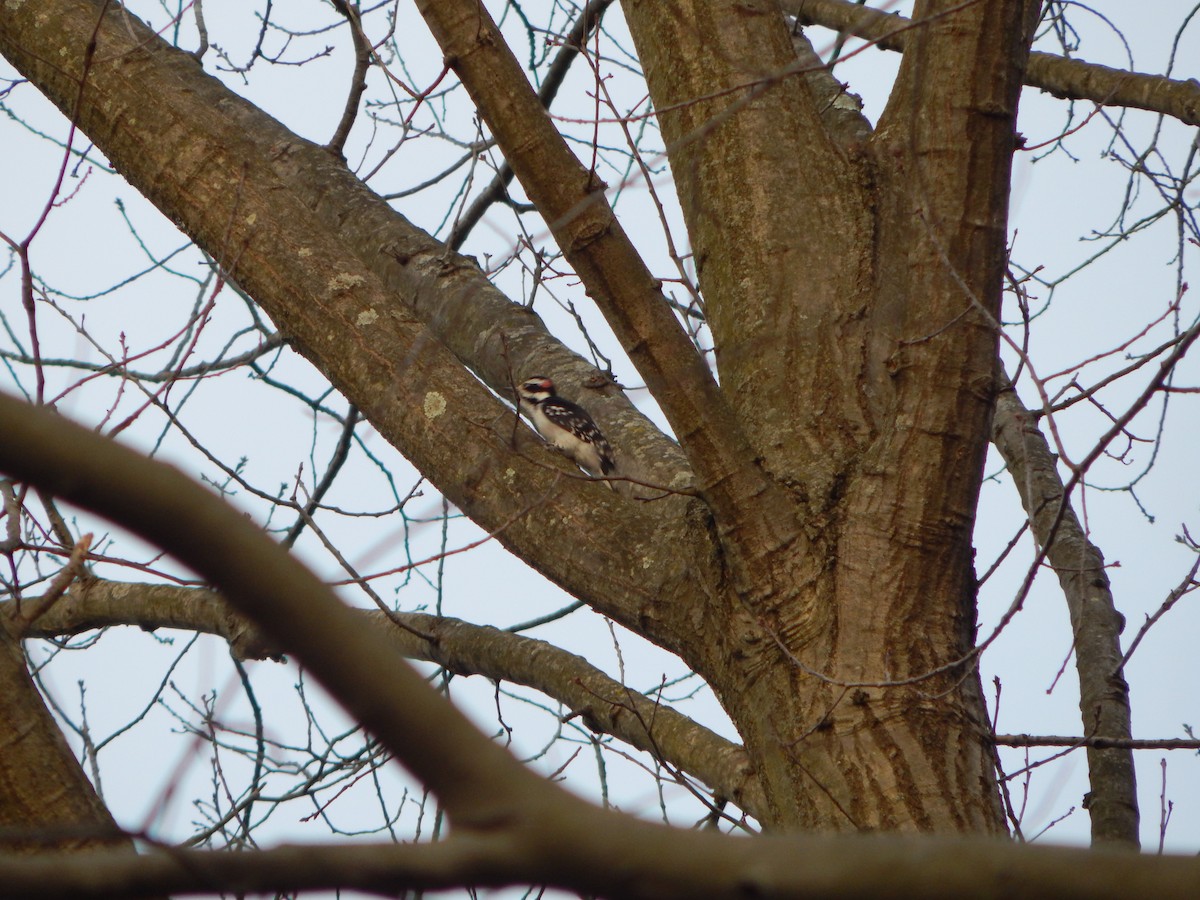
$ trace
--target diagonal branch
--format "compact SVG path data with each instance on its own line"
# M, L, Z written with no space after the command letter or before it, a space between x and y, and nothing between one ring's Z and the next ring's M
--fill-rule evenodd
M1034 51L1030 55L1025 74L1025 84L1064 99L1089 100L1102 105L1142 109L1172 117L1188 125L1200 125L1200 85L1195 80L1179 81L1155 75L1126 71L1043 52ZM903 51L911 38L911 20L897 14L887 14L847 0L782 0L780 7L806 25L817 25L856 36L889 50Z
M448 59L472 97L525 190L550 227L560 247L602 312L665 414L695 474L699 492L711 508L743 585L751 583L749 573L764 555L803 539L788 497L764 474L733 410L665 300L660 283L647 268L603 195L604 185L579 162L553 124L488 13L478 0L426 0L417 4Z
M491 825L540 806L585 805L533 774L502 748L485 737L399 657L388 640L337 599L332 591L241 513L172 466L157 462L70 422L54 412L0 394L0 470L65 500L109 518L169 553L220 590L238 611L252 620L287 653L294 653L339 703L443 802L452 820L467 828Z
M1123 675L1120 635L1124 623L1114 603L1102 553L1087 537L1065 495L1054 455L1032 412L1024 406L1006 375L996 402L992 439L1011 473L1039 546L1046 549L1046 557L1058 576L1068 607L1073 631L1084 733L1125 740L1132 738L1128 686ZM1094 841L1138 846L1139 820L1132 750L1088 747L1091 796L1089 807Z
M1077 848L1046 845L1024 846L987 840L908 835L763 837L740 841L706 831L686 832L635 822L619 838L600 831L575 855L554 839L542 848L515 847L505 829L478 834L455 833L436 843L282 846L272 849L239 853L187 850L158 851L130 859L97 852L84 867L67 856L22 860L0 855L0 900L68 900L136 897L155 891L177 895L272 895L343 888L391 897L428 890L534 884L589 896L635 900L681 900L702 897L708 900L915 897L927 900L958 900L965 897L1019 897L1029 900L1125 900L1130 897L1152 897L1156 900L1192 900L1200 873L1196 857L1101 854Z
M511 369L539 347L556 347L533 317L502 297L465 257L446 257L443 246L398 217L326 151L301 139L203 73L188 55L171 47L115 5L88 0L63 0L52 4L0 6L0 51L59 106L72 111L78 90L79 62L95 31L98 48L79 110L79 123L126 178L228 269L287 335L290 345L309 358L379 431L460 508L512 550L557 583L623 622L636 624L645 605L662 600L658 587L687 594L694 567L681 580L675 570L696 539L677 511L684 501L670 497L648 510L601 495L595 486L560 476L535 438L522 427L513 453L513 414L460 365L438 339L445 336L461 359L485 356L487 381L501 391L513 382ZM648 444L665 449L659 461L677 475L678 451L650 425L636 431ZM663 628L650 638L670 646L678 628L660 617L649 617ZM623 422L637 419L625 398L613 398ZM635 563L624 548L635 544L648 549ZM536 506L540 513L513 520L514 512Z
M744 750L680 713L620 684L583 658L539 640L455 619L419 614L357 610L357 614L407 658L436 663L461 676L478 675L535 688L584 718L590 728L612 735L708 785L718 795L757 817L763 813L763 797ZM27 631L26 637L59 637L122 624L146 629L175 628L217 635L228 641L234 656L260 658L276 653L258 629L231 609L217 593L203 588L91 580L65 596ZM398 629L391 619L399 620L413 630ZM0 620L5 616L5 604L0 604Z
M571 66L579 55L581 47L614 0L589 0L588 4L580 13L571 29L564 38L560 49L538 91L538 97L543 106L548 109L556 96ZM516 175L508 162L504 161L489 184L475 199L455 224L446 242L453 250L458 250L489 208L507 195L507 189Z

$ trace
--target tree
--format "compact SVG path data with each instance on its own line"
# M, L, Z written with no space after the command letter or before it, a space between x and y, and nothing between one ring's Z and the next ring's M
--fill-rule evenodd
M772 832L891 832L997 836L1008 830L994 731L981 687L973 538L987 446L994 441L1020 494L1038 550L1001 628L1019 609L1042 562L1054 567L1071 615L1095 843L1137 846L1139 823L1120 623L1101 555L1074 509L1086 477L1138 414L1180 392L1177 367L1200 332L1182 286L1184 242L1198 238L1186 196L1192 162L1173 175L1153 144L1133 168L1177 223L1180 285L1159 322L1166 337L1119 373L1142 379L1137 397L1117 409L1086 453L1068 452L1053 424L1064 404L1021 341L1039 274L1010 259L1009 209L1018 99L1025 83L1100 107L1136 107L1196 125L1196 85L1029 53L1036 35L1070 33L1063 8L1016 0L918 3L910 21L835 0L622 5L668 161L687 241L671 244L677 291L646 263L613 211L596 138L577 156L547 109L561 73L536 92L489 13L474 0L417 3L445 61L441 74L416 88L384 14L334 2L357 63L344 115L327 146L308 143L205 71L208 35L198 14L199 50L183 52L112 2L6 3L0 15L0 53L89 139L120 174L196 243L213 265L186 326L171 338L163 371L138 377L135 357L117 342L93 371L142 385L134 412L93 417L100 433L115 437L149 409L177 435L185 385L242 364L270 383L270 357L284 346L304 357L351 406L344 413L306 387L313 412L340 422L338 450L324 477L268 499L295 518L281 536L285 548L318 529L324 499L364 421L490 537L592 609L676 656L711 688L742 740L736 746L554 647L440 617L393 610L351 613L244 519L198 489L48 415L5 401L0 466L18 480L6 487L11 594L4 695L23 740L1 754L4 820L54 848L119 839L18 659L14 641L121 623L219 633L240 656L293 653L380 743L435 794L454 831L440 844L183 859L112 850L94 870L110 892L335 886L389 889L524 882L620 896L826 889L835 875L853 892L889 884L897 866L914 873L912 839L871 843L879 868L862 871L856 846L827 870L788 859L842 845L787 835L746 842L658 829L584 806L516 764L392 661L398 651L457 672L530 685L653 757L667 772L704 782L712 823L740 823L729 803ZM384 162L420 132L419 114L450 136L457 79L487 130L462 155L477 164L493 143L505 161L466 211L441 240L404 219L344 156L368 84L397 98L366 102L371 127L399 129ZM678 442L638 411L607 373L569 351L528 308L499 292L478 262L454 252L489 202L537 214L558 248L546 253L535 225L519 223L511 265L526 265L535 292L578 277ZM1195 865L1012 851L997 843L929 843L939 889L957 895L1008 865L1049 892L1107 890L1186 891ZM508 407L517 380L545 372L588 407L621 453L622 490L610 491L545 453ZM175 587L99 576L88 542L57 512L60 499L107 515L191 567L203 581ZM811 23L904 51L886 106L873 124L803 35ZM595 68L593 119L629 136L626 165L657 189L656 164L636 137L648 114L618 109L605 77L612 62L588 43L609 3L595 0L578 13L551 70L581 57ZM32 261L44 220L7 238L22 284L27 339L5 357L31 375L30 400L51 406L39 333L55 303ZM221 298L253 297L250 351L226 337L212 360L192 361ZM7 865L8 883L79 889L81 874L51 858ZM250 823L254 791L229 804L228 817ZM269 8L252 60L271 58L263 42L273 24ZM249 490L237 463L222 462L227 482ZM1072 396L1095 399L1106 384L1099 376ZM1172 602L1195 586L1193 565ZM542 28L564 32L556 9ZM506 187L514 174L529 206Z

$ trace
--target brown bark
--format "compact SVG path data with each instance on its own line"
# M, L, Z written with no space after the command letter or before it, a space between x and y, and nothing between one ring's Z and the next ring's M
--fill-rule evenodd
M1189 125L1200 125L1200 85L1194 79L1176 80L1157 75L1133 72L1037 51L1031 53L1025 72L1025 84L1045 91L1059 98L1091 101L1099 105L1140 109L1161 113ZM912 32L913 21L894 13L887 13L845 0L781 0L780 7L804 25L818 25L869 40L888 50L904 50Z
M200 71L191 56L168 45L113 3L97 29L102 2L63 0L48 17L33 5L0 8L0 50L68 114L74 113L88 43L96 32L97 44L76 118L125 177L214 256L255 298L297 350L309 358L378 430L457 505L513 552L595 608L672 649L681 641L684 599L716 580L709 535L685 498L669 496L651 505L626 502L583 480L524 427L453 356L468 357L498 392L510 393L512 380L532 358L555 374L574 365L528 312L503 300L471 262L453 254L395 214L325 150L301 139ZM649 450L651 478L687 483L677 450L620 396L587 402L607 429L608 410L629 435L613 432L618 447ZM505 348L519 370L504 369Z
M133 844L121 832L91 785L37 690L25 664L19 644L0 621L0 853L35 853L57 850L78 851L117 846L132 854Z
M871 244L871 227L858 177L823 126L805 80L789 74L796 60L790 37L776 8L766 0L754 3L630 3L625 11L662 127L697 266L723 387L769 473L819 506L846 467L843 445L867 430L860 411L843 407L842 397L858 393L853 324L834 342L824 329L863 277L863 266Z
M534 688L562 704L596 731L610 734L652 755L655 759L706 784L719 797L758 818L766 813L761 788L743 748L725 739L673 709L617 682L581 657L539 640L450 618L419 614L361 610L357 614L406 658L434 662L461 676L477 675ZM27 629L27 637L64 637L95 629L124 625L151 630L169 628L213 634L225 639L238 659L278 656L280 649L245 617L238 614L214 591L170 585L125 583L94 579L76 587Z
M1132 736L1129 691L1123 672L1120 635L1125 622L1115 606L1101 551L1089 541L1067 497L1057 470L1056 459L1030 410L1026 409L1007 378L998 400L993 439L1012 475L1036 539L1059 578L1071 618L1080 688L1080 706L1084 734L1129 740ZM1090 791L1087 801L1094 843L1138 847L1140 843L1135 771L1132 750L1088 747Z
M806 81L795 78L791 44L772 4L629 4L625 9L663 127L695 251L723 380L770 474L793 491L820 558L815 578L807 560L776 558L777 570L795 572L791 586L777 580L764 624L772 637L714 679L752 752L762 753L765 787L789 823L847 828L1000 829L1000 812L984 742L984 707L976 678L967 666L907 686L895 684L945 667L968 652L972 642L974 593L970 536L988 430L996 336L989 317L998 307L1014 117L1027 45L1027 3L972 4L958 11L925 3L917 16L931 19L913 39L881 126L865 145L824 130ZM791 667L774 665L775 641L793 657Z
M524 428L513 453L510 414L460 367L461 360L501 392L513 380L499 349L515 348L518 370L551 343L483 283L477 270L402 222L331 158L203 76L190 59L114 11L105 20L90 69L79 68L100 4L60 0L53 18L16 3L0 11L0 49L84 127L125 176L226 266L335 385L452 500L519 555L580 598L679 654L707 677L738 724L766 792L764 821L780 828L1000 831L1002 825L979 682L966 658L973 641L975 596L970 538L990 422L1014 118L1026 57L1030 2L922 2L891 101L876 131L823 118L776 5L766 2L627 3L625 9L660 117L697 261L721 374L719 389L688 343L589 174L566 149L482 7L467 1L422 4L435 32L524 185L676 428L686 460L615 395L593 405L602 423L672 481L695 478L702 501L672 498L647 509L547 472Z

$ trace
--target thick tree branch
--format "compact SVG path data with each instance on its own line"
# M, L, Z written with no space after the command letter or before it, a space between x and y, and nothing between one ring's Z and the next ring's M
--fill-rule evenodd
M30 677L20 645L8 629L10 618L0 623L0 852L7 854L31 854L53 849L75 852L119 845L124 853L133 854L134 846L121 832L84 773Z
M619 900L743 900L747 897L784 900L871 898L950 900L1021 897L1025 900L1127 900L1131 897L1152 897L1156 900L1192 900L1200 876L1200 862L1194 857L1143 857L1050 846L1019 846L996 841L907 836L759 838L741 841L708 832L677 832L633 821L624 835L593 834L589 861L605 858L608 864L583 867L556 840L542 848L515 847L504 831L476 835L457 833L437 843L352 846L304 845L249 852L164 851L130 859L95 853L83 867L67 856L22 860L0 856L0 900L91 900L142 897L153 891L187 894L270 894L342 888L395 896L409 891L533 884Z
M762 794L743 749L672 709L622 685L579 656L539 640L455 619L419 614L356 610L357 614L407 658L437 663L462 676L478 675L535 688L582 717L592 729L615 736L709 786L718 795L758 818L764 813ZM119 624L147 629L174 628L217 635L228 641L235 656L259 658L279 653L250 622L233 611L216 592L190 587L91 580L69 593L27 631L26 637L61 637ZM413 632L396 627L392 619L403 621ZM0 605L0 616L5 615L9 603Z
M201 574L307 667L333 696L444 802L453 822L452 837L440 844L390 846L371 856L371 848L283 849L262 855L172 852L131 861L96 853L84 867L55 858L26 862L5 858L0 873L0 897L136 896L166 890L207 892L342 885L375 889L459 885L543 884L612 897L718 897L832 895L833 886L849 882L854 896L894 894L897 878L913 877L915 892L927 897L977 895L1045 897L1191 897L1200 872L1196 859L1142 858L1063 849L1014 847L987 841L935 841L928 838L762 838L750 842L708 832L683 832L597 809L531 774L497 745L485 738L399 658L387 640L342 604L314 577L237 511L172 468L134 453L46 411L0 395L0 469L84 508L103 514L155 543Z
M326 149L343 159L345 144L359 112L359 104L367 84L367 76L372 56L372 47L363 32L360 13L356 6L352 6L345 0L333 0L334 6L346 19L354 47L355 65L343 113L335 132Z
M51 5L0 7L0 50L61 108L74 111L85 47L97 31L97 48L78 113L79 124L130 181L213 255L255 297L299 351L310 357L372 424L458 506L544 574L623 622L637 622L655 639L670 646L680 631L660 615L645 616L645 607L687 587L698 572L687 546L707 557L707 537L689 537L680 499L669 498L649 509L621 502L594 486L557 476L558 462L525 427L518 429L518 453L511 452L512 415L448 354L438 337L452 341L459 358L471 359L487 346L491 366L480 366L490 384L507 394L514 375L508 364L523 365L535 347L553 346L532 316L502 298L467 259L446 256L441 245L399 218L326 151L298 138L199 70L191 56L170 47L119 7L90 0L59 0ZM637 442L667 449L658 459L675 476L668 443L621 398L623 421L637 421ZM589 404L604 423L606 404ZM411 307L396 304L396 293L412 301Z
M1087 537L1065 494L1055 457L1032 412L1025 407L1005 375L997 401L991 438L1004 459L1028 516L1035 539L1058 576L1070 614L1080 688L1080 707L1084 734L1129 741L1132 736L1128 686L1124 678L1120 640L1123 620L1115 606L1101 551ZM1093 841L1139 846L1139 817L1133 756L1129 747L1103 748L1089 745L1090 811Z
M57 497L112 519L168 552L217 587L230 602L288 652L293 652L332 695L444 803L450 816L466 825L483 825L559 793L479 732L402 660L388 641L340 602L324 584L268 538L248 518L172 467L149 459L70 422L55 413L0 394L0 469Z
M1200 84L1193 79L1178 81L1161 76L1126 71L1037 51L1030 54L1024 80L1026 85L1039 88L1059 98L1091 101L1101 105L1141 109L1173 117L1188 125L1200 125ZM885 49L903 51L912 37L912 21L896 14L887 14L847 0L782 0L780 7L806 25L818 25L868 40Z
M561 47L538 90L538 97L543 106L548 109L556 96L570 69L580 52L581 46L598 25L601 17L614 0L589 0L570 30L563 39ZM489 208L505 196L515 174L508 162L504 160L489 184L472 202L455 224L446 242L453 250L458 250Z
M555 127L489 15L479 0L439 0L418 5L447 58L467 89L532 202L537 206L560 246L663 410L694 470L699 489L722 526L745 519L744 505L754 499L776 523L772 544L795 541L798 529L787 521L782 504L768 502L776 491L755 463L755 455L727 401L662 295L660 282L651 273L618 222L603 193L604 185L579 162ZM735 538L745 543L749 555L753 537L741 528Z

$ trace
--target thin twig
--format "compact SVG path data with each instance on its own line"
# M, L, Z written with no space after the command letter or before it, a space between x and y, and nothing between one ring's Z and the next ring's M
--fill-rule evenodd
M356 6L344 0L333 0L334 7L347 19L355 51L355 68L352 77L351 85L341 119L333 136L326 145L326 149L340 157L344 157L344 146L357 116L359 105L366 86L366 77L372 58L372 48L363 31L360 16Z
M67 563L53 579L45 592L27 610L22 610L19 616L10 626L15 632L17 637L23 636L34 622L46 613L60 599L67 589L83 572L85 558L94 537L92 533L86 533L76 542Z

